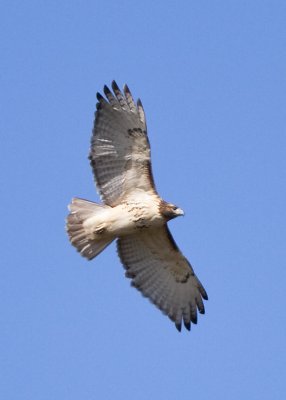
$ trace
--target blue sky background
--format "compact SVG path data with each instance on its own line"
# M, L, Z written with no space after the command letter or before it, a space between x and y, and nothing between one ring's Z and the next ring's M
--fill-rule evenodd
M1 162L0 374L0 397L5 400L108 399L282 399L286 393L285 321L286 249L285 195L286 191L286 1L114 1L3 1L0 6L1 76ZM97 93L115 78L121 87L126 81L136 98L141 97L147 116L155 181L162 197L181 206L187 215L170 223L171 231L184 254L188 257L209 294L206 311L192 331L179 334L172 323L134 289L130 287L113 245L91 263L81 258L69 244L63 227L69 201L76 196L98 201L87 157Z

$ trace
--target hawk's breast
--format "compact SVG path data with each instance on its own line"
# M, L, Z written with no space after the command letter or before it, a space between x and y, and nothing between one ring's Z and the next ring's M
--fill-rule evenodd
M160 202L155 196L146 196L145 194L141 198L129 200L126 203L126 209L136 229L141 229L156 226L163 225L164 221L159 210L159 206Z

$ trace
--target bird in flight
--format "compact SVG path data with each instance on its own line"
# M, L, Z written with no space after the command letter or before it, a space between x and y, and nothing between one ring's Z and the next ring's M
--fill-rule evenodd
M178 248L168 228L167 221L184 214L183 210L171 203L164 201L157 192L152 174L149 139L148 141L145 114L140 100L135 103L127 84L121 92L115 81L112 81L112 91L104 85L105 98L97 92L97 103L89 157L97 188L103 203L101 204L74 197L69 207L70 213L67 218L66 227L71 244L85 257L91 261L113 241L117 240L118 254L126 271L126 277L131 278L131 285L136 288L174 322L177 329L181 331L182 322L189 331L192 323L197 324L197 310L203 315L205 311L202 299L208 300L207 293L195 274L191 265Z

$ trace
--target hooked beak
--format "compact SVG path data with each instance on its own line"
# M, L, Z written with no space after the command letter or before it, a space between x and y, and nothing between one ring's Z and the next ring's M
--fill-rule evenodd
M184 211L180 208L177 208L176 213L178 216L184 216L185 215Z

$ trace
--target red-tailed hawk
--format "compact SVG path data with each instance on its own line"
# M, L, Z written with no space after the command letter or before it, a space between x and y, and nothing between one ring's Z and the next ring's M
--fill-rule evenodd
M72 245L85 257L90 260L95 257L116 238L118 253L126 272L126 276L132 280L132 284L174 322L180 332L182 321L189 331L192 322L197 324L197 309L201 314L205 313L202 299L207 300L207 293L194 273L192 266L179 250L167 226L169 220L184 214L180 208L161 199L156 190L151 170L150 149L147 133L145 114L140 100L135 104L129 89L125 84L123 94L113 80L112 84L113 94L106 85L104 91L106 99L99 93L89 157L98 189L104 204L99 204L78 198L74 198L69 206L70 213L67 218L67 231Z

